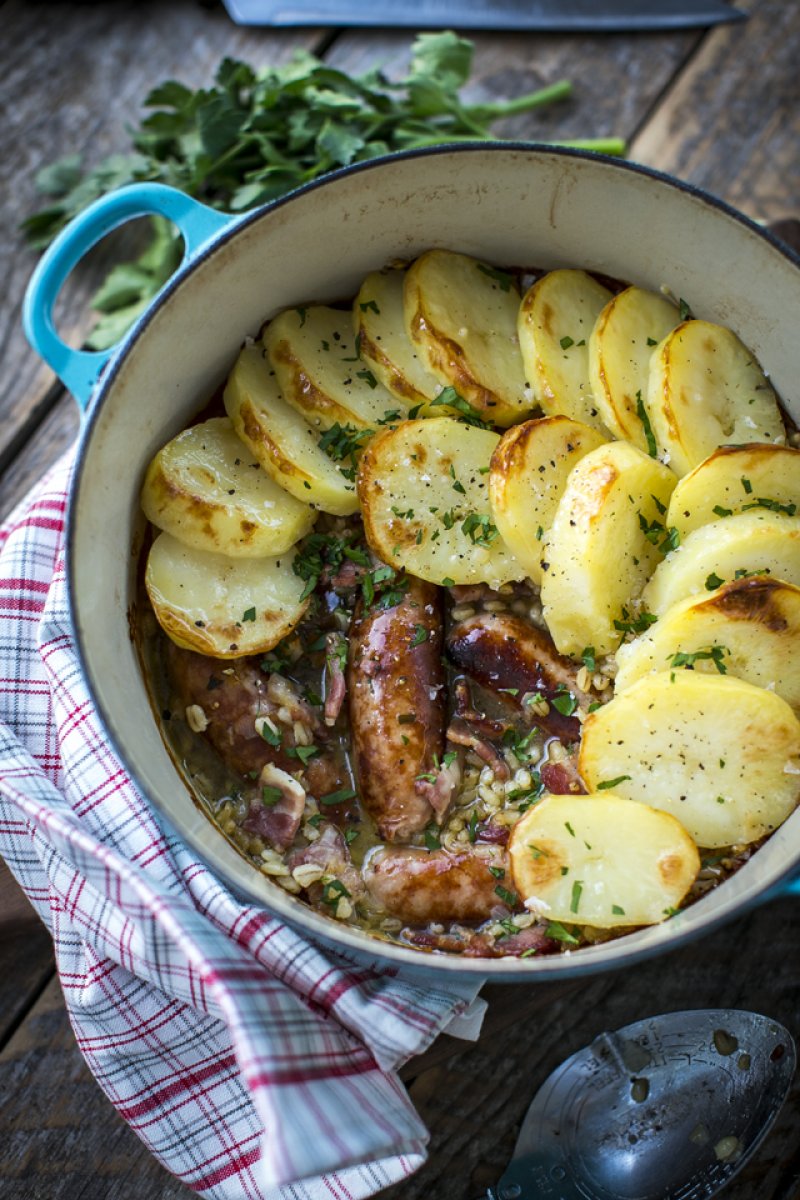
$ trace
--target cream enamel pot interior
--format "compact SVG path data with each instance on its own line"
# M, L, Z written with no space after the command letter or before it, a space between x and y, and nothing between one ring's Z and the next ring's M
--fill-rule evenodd
M574 954L531 960L462 960L384 944L312 911L267 880L242 859L196 806L160 737L128 630L142 526L138 497L145 468L157 449L181 429L225 377L244 338L279 310L311 301L328 302L354 295L367 272L434 247L453 248L500 266L583 267L657 290L663 285L689 300L696 315L729 325L751 347L795 417L800 421L798 319L800 312L800 260L756 225L712 198L649 170L583 153L507 143L462 146L396 156L346 169L242 218L229 219L159 185L137 185L99 201L60 236L38 268L26 300L26 328L31 341L79 399L90 400L79 449L68 523L68 563L72 610L86 677L103 722L124 763L158 810L231 888L361 962L375 959L452 975L484 975L495 979L532 981L623 966L708 931L783 884L800 866L800 809L732 879L666 923ZM81 254L113 226L150 211L170 216L184 233L188 258L121 345L109 355L81 355L60 344L50 317L57 290Z

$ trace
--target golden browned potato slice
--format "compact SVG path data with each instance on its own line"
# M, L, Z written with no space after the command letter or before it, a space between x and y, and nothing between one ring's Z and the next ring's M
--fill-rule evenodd
M353 464L349 461L341 462L348 475L320 447L320 432L309 424L303 416L285 402L279 391L276 378L259 346L251 345L243 349L228 379L224 394L224 404L237 435L269 475L291 495L326 512L338 515L348 515L358 510Z
M518 317L518 335L527 378L533 388L535 399L546 414L562 414L605 432L590 380L588 344L595 322L613 294L582 270L563 269L550 272L534 284L523 298Z
M762 509L779 512L792 516L800 511L800 451L786 446L759 443L739 446L722 446L680 480L671 499L667 523L678 529L681 538L700 526L732 513Z
M588 787L595 791L605 789L675 815L700 847L716 848L753 842L772 832L792 813L800 797L800 723L786 702L773 693L732 677L670 670L644 677L588 717L583 726L579 770Z
M646 407L660 454L679 476L685 475L723 444L760 442L785 443L785 430L775 395L756 359L731 330L705 321L689 320L677 326L656 349L652 355L646 402Z
M422 404L427 415L427 406L442 390L443 385L437 377L427 370L405 328L403 299L405 271L394 269L372 273L365 279L353 305L354 324L362 358L380 381L402 403L401 416L408 408ZM433 415L445 415L445 410L433 408Z
M356 352L351 313L322 306L287 310L275 317L266 328L263 338L284 399L316 427L325 430L336 424L353 427L358 430L377 429L389 414L397 410L398 401L377 379L369 364L362 361Z
M514 825L508 851L514 888L526 907L554 921L604 928L658 924L679 906L695 879L701 863L693 840L675 817L606 790L586 796L546 795Z
M588 452L572 469L554 517L547 542L543 548L541 597L545 620L559 651L578 656L589 645L602 655L615 649L620 642L631 604L661 556L663 541L667 535L663 522L675 478L668 468L625 442L613 442Z
M145 583L157 619L168 636L179 646L223 659L265 652L271 649L299 623L310 601L301 600L304 583L293 571L294 549L278 557L254 559L236 559L187 547L165 532L156 538L149 553Z
M492 456L489 480L489 493L493 515L501 535L534 583L540 584L542 577L540 558L543 539L549 529L572 467L587 453L604 444L604 438L597 430L563 415L527 421L513 427L502 436Z
M791 517L759 509L721 519L693 530L681 545L658 566L642 594L642 605L646 611L660 617L676 602L689 596L702 594L734 579L762 573L800 587L800 517Z
M519 294L510 276L462 254L434 249L422 255L407 272L404 290L405 327L428 370L446 386L451 386L485 421L505 427L530 412L535 404L526 382L516 329Z
M800 709L800 588L767 576L755 576L736 580L701 596L690 597L675 604L641 636L618 649L615 690L620 693L648 673L679 667L710 673L728 673L755 685L773 690L795 709Z
M650 359L654 349L680 321L679 310L662 295L630 286L611 299L599 316L589 339L589 379L591 391L603 423L617 437L631 442L646 453L655 449L649 444L642 416L648 386Z
M488 472L491 455L499 439L496 434L443 416L435 419L407 421L374 437L363 454L358 473L358 492L363 512L365 533L370 546L383 561L430 582L447 585L486 582L496 586L510 580L523 578L525 573L503 541L493 521L488 498Z
M149 521L189 546L235 557L261 557L286 550L309 531L317 517L315 511L286 492L261 469L226 418L214 418L181 432L158 452L147 470L141 496L142 508Z

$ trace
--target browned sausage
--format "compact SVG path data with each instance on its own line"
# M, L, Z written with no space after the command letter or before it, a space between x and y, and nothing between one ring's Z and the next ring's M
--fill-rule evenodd
M438 587L411 577L407 591L396 605L384 608L375 606L366 611L360 600L351 626L347 687L351 727L353 764L362 805L374 819L383 839L402 840L423 829L435 817L422 776L435 775L445 749L445 679L441 658L442 626Z
M328 733L311 707L302 699L296 686L281 676L267 674L259 669L258 658L219 660L180 648L168 641L165 653L166 668L177 702L183 710L197 705L207 723L203 733L227 766L245 777L255 778L268 763L297 775L302 761L288 752L296 746L296 724L307 730L307 738L325 751L309 759L303 771L303 787L316 796L335 792L350 781L334 747L323 747ZM268 717L275 731L270 742L257 732L256 720L260 717Z
M580 725L576 717L561 713L552 701L560 693L571 693L579 703L588 705L591 698L577 686L576 677L579 668L569 659L559 654L548 633L525 620L507 613L489 613L483 612L457 623L447 637L447 651L452 661L481 685L500 694L505 699L519 704L525 696L539 694L549 702L549 712L544 716L537 716L529 709L525 710L527 718L564 742L577 741L580 736Z
M472 852L452 853L442 850L432 852L412 847L382 847L372 852L364 864L363 873L367 888L374 901L390 913L414 924L449 921L480 921L488 919L496 908L505 902L497 889L503 887L505 877L492 874L490 866L499 872L507 868L504 852L495 849L492 858L480 856Z

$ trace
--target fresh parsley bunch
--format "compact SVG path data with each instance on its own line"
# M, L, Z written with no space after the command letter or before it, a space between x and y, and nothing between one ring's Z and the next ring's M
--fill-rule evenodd
M31 244L42 249L78 213L99 196L133 181L159 181L180 189L217 208L239 213L278 197L332 169L396 151L455 141L493 138L489 126L498 119L533 109L568 96L572 88L566 80L510 101L466 105L458 96L472 69L473 44L450 31L417 36L407 77L394 84L375 69L354 78L328 66L309 52L297 51L289 64L256 72L249 64L226 58L219 66L213 87L195 91L176 81L166 81L146 96L145 107L153 110L131 133L133 153L112 156L85 173L78 155L67 156L40 172L36 185L52 202L25 220L23 228ZM154 217L152 239L140 258L114 267L91 303L102 316L87 340L90 347L101 350L115 343L174 271L181 258L180 239L168 222ZM624 146L616 139L569 143L612 153L624 153Z

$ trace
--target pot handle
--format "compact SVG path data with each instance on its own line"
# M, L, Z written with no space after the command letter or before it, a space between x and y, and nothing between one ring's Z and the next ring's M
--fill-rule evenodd
M206 243L237 218L214 210L182 192L159 183L140 183L127 186L98 199L72 220L47 249L34 271L26 292L23 308L23 325L28 340L73 395L82 411L86 411L98 377L116 350L116 346L102 351L75 350L66 345L58 335L53 318L53 310L58 294L66 279L83 256L108 233L129 220L143 216L160 215L174 222L184 239L183 265L193 258Z

